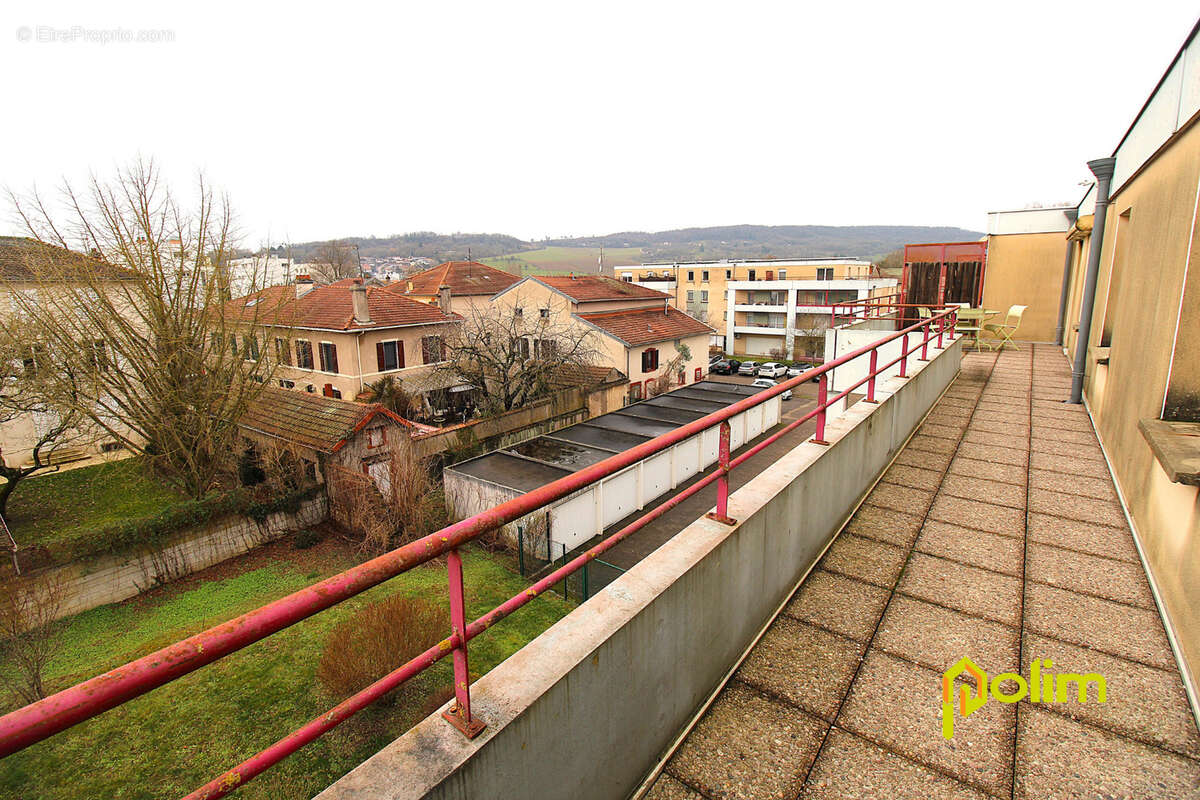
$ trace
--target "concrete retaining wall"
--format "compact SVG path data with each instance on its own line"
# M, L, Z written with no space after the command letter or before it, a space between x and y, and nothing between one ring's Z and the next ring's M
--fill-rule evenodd
M261 524L250 518L239 515L227 516L197 528L180 531L169 545L153 552L101 557L73 562L32 574L64 583L66 599L59 617L65 617L103 605L127 599L154 587L229 559L290 532L314 525L327 517L326 496L321 494L304 502L295 514L283 511L270 514Z
M910 380L889 379L879 387L879 405L857 404L826 428L831 445L801 444L731 496L730 514L741 522L732 528L701 518L472 686L473 710L488 724L484 734L470 742L437 715L429 717L318 796L323 800L374 800L424 797L466 799L531 797L609 800L629 795L814 562L957 373L961 355L961 340L928 362L914 364Z

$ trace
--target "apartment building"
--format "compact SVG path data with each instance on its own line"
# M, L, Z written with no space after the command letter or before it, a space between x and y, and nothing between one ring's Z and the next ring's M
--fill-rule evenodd
M492 296L521 280L520 276L474 261L450 261L412 275L402 282L403 291L406 296L424 303L437 303L442 294L449 292L449 310L468 318L474 310L487 308Z
M763 281L774 282L821 282L870 279L872 275L872 263L856 258L807 258L793 259L729 260L705 262L660 263L615 267L614 274L622 280L665 292L671 296L673 305L693 317L714 327L717 331L710 344L727 352L752 352L747 350L736 351L727 329L730 321L728 284ZM791 288L807 291L807 286L797 285Z
M629 397L635 400L662 391L668 387L701 380L707 371L708 342L714 328L672 307L670 295L655 290L604 276L603 275L531 276L523 279L496 295L493 302L516 308L536 332L537 320L545 320L548 325L573 324L583 325L595 335L597 355L600 365L615 368L629 379Z
M423 303L403 295L397 286L366 286L359 278L349 278L320 287L308 282L272 287L226 303L226 313L237 319L255 320L266 328L265 350L279 361L274 378L281 388L317 393L337 399L356 399L372 381L393 374L411 392L422 394L452 388L443 376L433 374L433 366L445 360L444 337L448 326L462 323L462 317L435 304Z

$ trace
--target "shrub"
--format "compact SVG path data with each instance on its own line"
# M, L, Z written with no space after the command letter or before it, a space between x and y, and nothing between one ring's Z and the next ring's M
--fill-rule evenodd
M449 634L448 614L437 605L423 598L394 595L383 600L371 603L334 628L321 655L316 674L323 686L334 696L344 698L362 689L418 655Z
M319 543L323 537L322 531L307 528L299 531L293 536L293 545L295 549L308 549Z

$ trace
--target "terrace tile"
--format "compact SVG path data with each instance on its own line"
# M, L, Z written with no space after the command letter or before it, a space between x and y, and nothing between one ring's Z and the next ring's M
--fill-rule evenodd
M1048 797L1063 800L1094 800L1098 798L1136 798L1140 800L1164 800L1200 796L1200 764L1189 759L1087 726L1039 708L1027 709L1022 706L1017 737L1015 798L1022 800L1043 800Z
M897 547L850 534L842 533L823 558L820 565L823 570L837 573L885 588L892 588L904 564L905 551Z
M945 477L942 483L941 491L946 494L967 499L973 499L1024 510L1026 497L1026 487L1022 484L1005 483L1001 481L950 474Z
M1019 630L998 623L963 614L957 611L897 594L881 621L872 646L938 671L947 670L966 654L992 674L1015 670L1019 662Z
M738 679L769 694L782 698L812 714L832 721L859 663L864 644L787 617L781 617L772 625L737 672Z
M914 552L896 590L910 596L1015 627L1020 624L1021 581L1017 578L939 558Z
M1129 606L1036 583L1028 583L1026 589L1024 612L1024 626L1028 630L1073 644L1090 648L1167 670L1175 667L1175 661L1157 611Z
M973 529L983 530L1010 536L1024 536L1025 515L1022 510L980 501L970 500L939 493L928 513L931 518Z
M1140 560L1131 534L1127 529L1087 523L1060 517L1030 513L1028 519L1030 541L1078 551L1093 555L1140 564Z
M1152 610L1155 606L1144 571L1140 563L1134 563L1095 556L1038 543L1028 543L1026 550L1026 576L1029 580Z
M1030 489L1029 505L1030 511L1064 517L1090 523L1121 527L1126 526L1126 519L1120 506L1112 499L1099 500L1091 498L1082 501L1078 493L1063 493L1036 486Z
M805 581L797 595L786 607L783 613L791 617L816 624L845 636L864 641L870 638L886 606L889 593L885 589L837 574L819 570L812 573Z
M1020 539L931 520L925 524L915 546L918 551L1020 578L1023 572L1024 544Z
M793 707L767 699L749 688L733 683L726 689L693 730L667 765L668 772L712 797L752 800L759 798L792 798L800 791L809 768L816 755L827 725Z
M914 515L865 503L853 516L845 529L848 533L904 547L910 547L918 535L922 522L922 518Z

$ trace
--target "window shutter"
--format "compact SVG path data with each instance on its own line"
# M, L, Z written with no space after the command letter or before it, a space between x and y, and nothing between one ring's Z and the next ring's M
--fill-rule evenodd
M405 368L404 342L403 340L398 340L396 341L398 368Z
M385 359L384 346L383 342L376 342L377 371L382 372L385 370Z
M328 347L329 353L330 367L329 371L335 373L339 372L336 346L331 343Z

